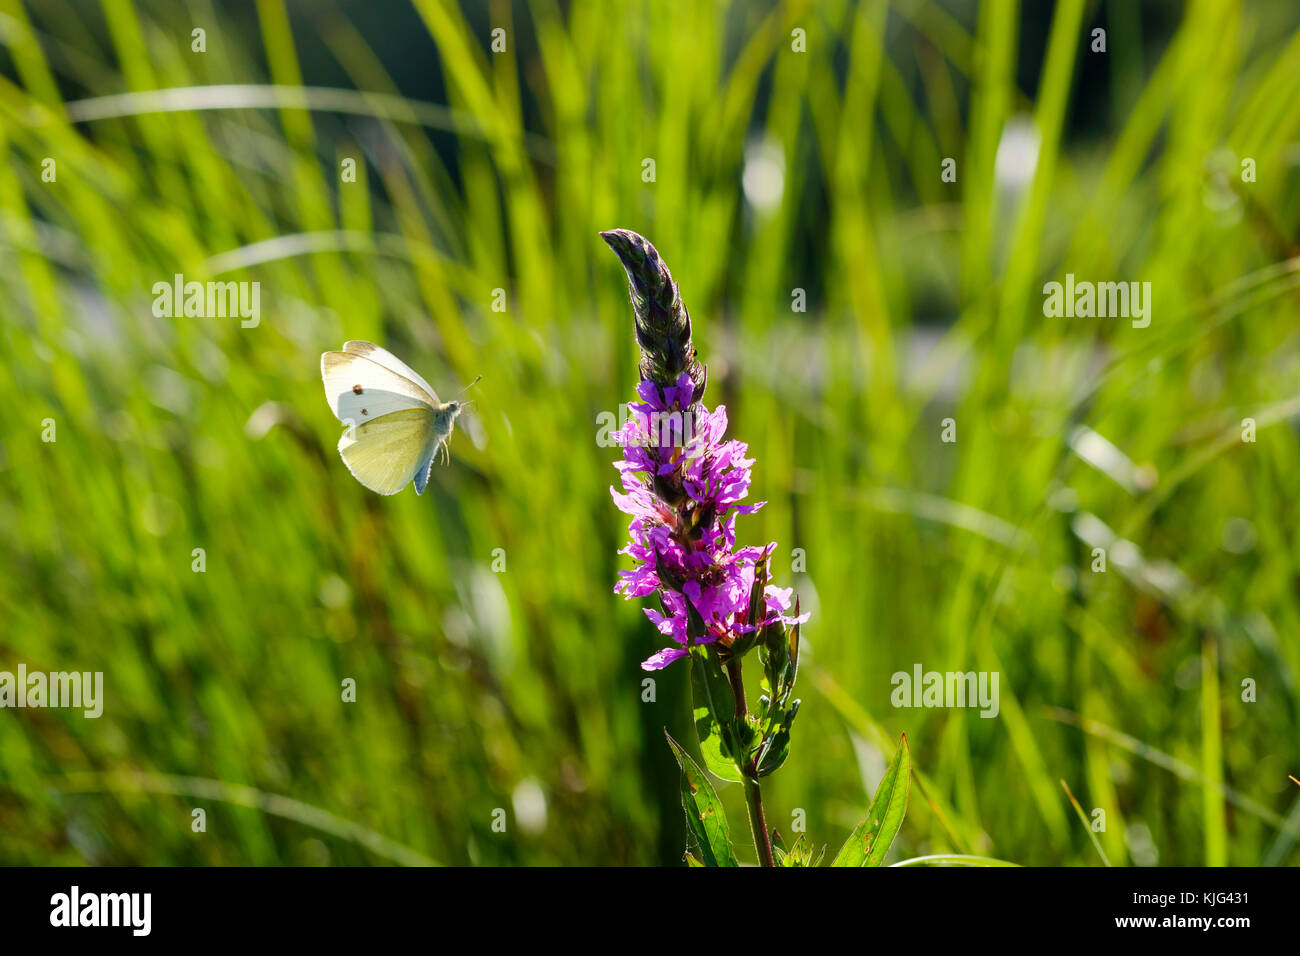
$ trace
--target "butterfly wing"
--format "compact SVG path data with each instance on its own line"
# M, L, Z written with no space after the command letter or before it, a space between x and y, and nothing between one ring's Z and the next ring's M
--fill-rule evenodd
M432 426L434 447L431 453L427 469L415 476L415 485L417 493L421 495L432 475L433 465L441 449L445 455L446 443L450 438L454 427L454 422L459 412L448 405L443 405L435 409Z
M414 485L417 495L422 495L431 478L434 462L439 445L435 444L434 450L431 452L427 462L424 466L418 469L414 477Z
M397 411L433 407L434 403L421 386L385 366L359 354L343 351L331 351L322 354L321 368L326 397L334 414L345 423L359 425Z
M369 341L347 341L342 348L345 352L366 358L388 369L418 386L426 393L429 404L436 405L440 404L437 394L431 386L415 371L391 353Z
M338 445L339 452L354 477L368 489L388 496L397 493L414 479L421 494L427 484L430 466L437 446L436 415L433 409L422 406L398 410L358 425L345 432Z

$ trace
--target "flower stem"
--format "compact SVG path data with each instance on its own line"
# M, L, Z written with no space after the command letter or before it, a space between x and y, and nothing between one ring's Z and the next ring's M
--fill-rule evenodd
M735 718L738 722L744 722L747 716L747 704L745 696L741 666L741 661L734 657L724 665L727 672L734 698Z
M774 867L773 853L767 829L759 784L756 779L746 775L743 780L748 804L750 821L761 866L766 867Z
M775 867L773 853L763 807L760 788L755 768L752 764L740 767L747 801L748 814L753 837L760 864L764 867ZM748 715L740 659L732 659L725 665L735 700L735 719L742 724Z

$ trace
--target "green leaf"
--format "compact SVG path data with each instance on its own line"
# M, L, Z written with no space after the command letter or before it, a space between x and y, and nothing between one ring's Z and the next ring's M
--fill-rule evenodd
M735 702L730 683L723 670L715 648L709 645L691 647L690 658L694 724L702 755L709 770L721 779L739 783L744 779L733 758L735 742L734 729Z
M764 668L763 684L769 693L761 697L757 723L762 728L761 739L749 757L758 777L766 776L778 770L788 756L791 725L798 711L800 701L791 699L798 666L799 624L787 629L780 621L775 621L763 628L763 642L758 655ZM799 603L796 597L795 614L799 614Z
M779 866L784 865L783 861L787 855L787 850L783 840L777 830L773 829L771 833L771 840L775 863Z
M797 675L800 633L800 625L796 624L787 629L781 622L775 621L764 628L761 658L764 664L766 681L775 704L784 705L792 690ZM799 615L799 600L796 596L794 614Z
M818 851L808 842L805 836L801 835L788 849L782 844L778 847L777 837L774 830L773 837L774 858L778 867L793 868L818 868L826 850L824 845Z
M875 793L866 819L856 827L830 865L836 867L877 866L881 864L901 825L905 815L910 777L910 757L904 733L897 751Z
M729 828L724 809L706 774L665 730L667 740L682 771L681 791L688 829L699 846L700 861L706 866L739 866L730 842Z
M789 753L790 735L790 727L799 709L800 701L796 700L790 708L782 712L781 722L772 728L759 749L757 761L757 776L761 777L769 775L781 767Z

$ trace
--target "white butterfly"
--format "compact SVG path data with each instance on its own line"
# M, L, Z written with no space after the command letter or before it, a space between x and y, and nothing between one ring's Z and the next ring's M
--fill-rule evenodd
M338 450L353 476L368 489L384 495L396 494L414 479L417 494L422 494L430 479L433 463L440 450L449 462L446 443L452 434L454 423L466 403L454 401L442 404L433 389L419 374L389 352L367 341L348 341L341 350L322 353L321 368L326 397L334 414L348 427L338 443Z

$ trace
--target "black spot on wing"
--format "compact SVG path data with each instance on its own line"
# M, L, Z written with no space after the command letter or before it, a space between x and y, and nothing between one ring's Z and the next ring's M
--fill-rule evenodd
M391 411L422 407L429 408L426 403L413 404L412 398L408 395L379 388L362 388L361 394L357 390L358 386L346 386L337 396L336 405L338 417L342 420L350 418L357 420L368 419L387 414ZM372 414L370 410L372 404L379 410ZM362 401L366 403L363 408Z

